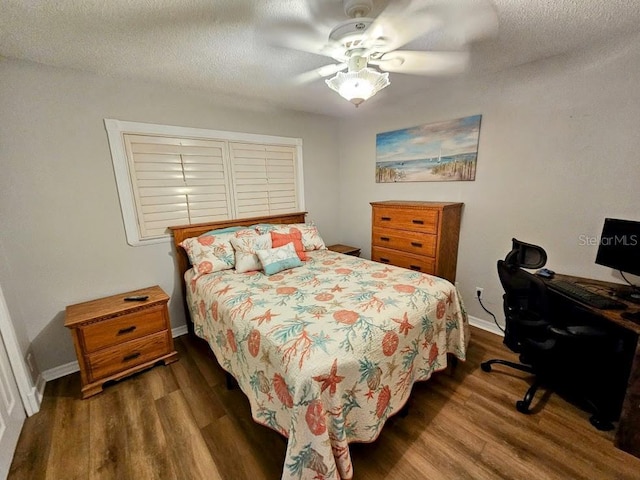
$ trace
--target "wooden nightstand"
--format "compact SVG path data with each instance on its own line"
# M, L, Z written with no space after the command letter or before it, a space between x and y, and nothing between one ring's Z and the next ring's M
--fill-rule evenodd
M348 255L359 257L361 250L360 248L339 244L335 244L327 247L327 249L336 252Z
M83 399L101 392L105 382L122 378L152 366L161 360L165 365L177 360L177 353L174 349L167 306L169 297L159 286L133 291L66 307L65 326L71 329L76 353L80 367ZM124 298L132 296L149 296L146 301L125 301Z

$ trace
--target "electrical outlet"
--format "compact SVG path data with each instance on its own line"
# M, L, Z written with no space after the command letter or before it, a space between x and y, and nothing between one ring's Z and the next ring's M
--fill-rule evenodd
M476 287L476 296L478 299L482 299L483 295L483 288L481 287Z

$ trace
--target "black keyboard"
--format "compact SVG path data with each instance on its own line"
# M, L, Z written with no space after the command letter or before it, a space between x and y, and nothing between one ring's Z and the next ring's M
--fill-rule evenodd
M627 308L627 305L621 302L612 299L606 296L592 292L576 284L569 281L559 280L554 280L548 284L550 288L564 294L569 297L594 308L609 310L610 309L623 309Z

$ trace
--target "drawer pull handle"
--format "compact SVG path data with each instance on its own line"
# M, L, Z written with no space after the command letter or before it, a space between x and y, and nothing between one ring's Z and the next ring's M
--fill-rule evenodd
M380 240L383 241L390 241L390 238L388 237L380 237Z
M422 247L422 243L416 242L411 242L411 245L414 247L420 248Z
M416 271L421 271L421 267L419 266L414 265L410 265L410 269Z
M413 219L412 222L412 223L422 225L424 224L424 221L422 220Z
M133 332L137 327L134 325L132 326L131 326L118 330L117 335L121 335Z
M381 256L380 261L384 263L389 263L390 260L386 258L382 257Z
M381 217L381 220L384 221L390 221L391 219L391 217L383 217L385 216Z
M134 353L127 355L124 357L123 357L122 361L123 363L126 362L133 360L139 357L142 354L139 352L134 352Z

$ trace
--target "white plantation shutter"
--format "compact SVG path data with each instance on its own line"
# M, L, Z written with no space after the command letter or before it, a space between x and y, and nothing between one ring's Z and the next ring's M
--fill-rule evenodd
M232 215L226 157L226 144L220 141L159 137L131 134L124 135L136 208L138 226L141 238L150 238L166 235L168 226L229 219Z
M201 223L213 221L297 212L304 209L302 165L302 141L296 138L271 136L152 124L105 119L127 241L133 246L163 242L170 238L169 226Z
M235 203L237 218L243 218L262 215L271 215L298 211L297 190L296 151L295 147L272 145L230 142L229 146L232 176L235 194Z

